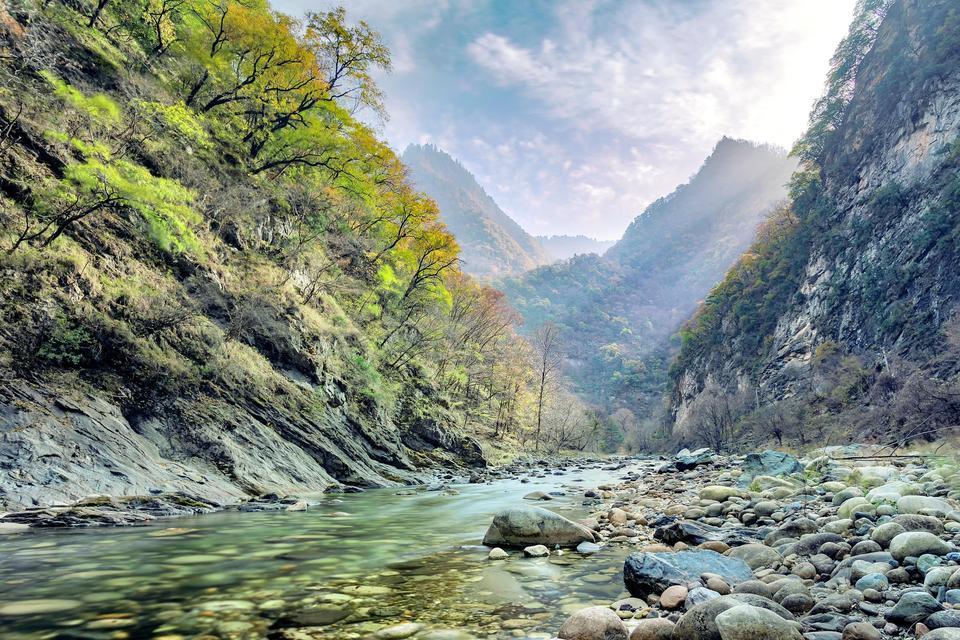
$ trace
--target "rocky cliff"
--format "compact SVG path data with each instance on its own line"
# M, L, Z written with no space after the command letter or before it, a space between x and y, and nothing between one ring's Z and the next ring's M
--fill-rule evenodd
M960 281L958 232L960 223L960 16L954 2L901 0L863 5L849 37L838 48L827 92L811 118L811 130L797 147L805 163L792 182L792 201L728 275L687 327L684 347L676 366L674 408L682 426L690 406L709 379L745 390L759 403L811 392L818 364L832 352L856 354L865 369L885 370L896 357L950 376L957 364L940 358L947 349Z

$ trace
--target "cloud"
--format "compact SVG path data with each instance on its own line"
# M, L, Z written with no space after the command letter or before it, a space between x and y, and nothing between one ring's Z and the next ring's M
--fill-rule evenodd
M847 28L855 0L565 0L514 2L487 0L350 0L348 15L365 20L382 33L394 56L395 73L378 77L391 118L382 129L388 140L400 150L414 142L432 141L462 161L507 212L533 233L580 233L614 239L646 205L690 177L723 134L788 146L804 129L810 106L821 90L831 53ZM278 9L294 14L335 5L335 0L271 0Z
M516 85L541 104L547 115L586 131L611 130L637 139L670 137L679 144L712 144L723 133L788 145L801 133L807 112L822 83L825 62L850 16L851 1L823 0L789 1L745 0L735 4L717 1L697 4L701 9L681 11L661 3L630 3L600 17L596 7L579 2L560 3L556 10L558 29L533 46L522 46L495 32L482 33L465 47L468 54L500 86Z

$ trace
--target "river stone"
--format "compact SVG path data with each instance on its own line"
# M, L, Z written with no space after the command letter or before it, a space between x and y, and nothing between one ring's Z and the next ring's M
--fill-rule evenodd
M925 619L924 624L931 629L942 628L960 628L960 610L954 609L949 610L939 611L932 614Z
M616 613L608 607L602 606L593 606L578 611L568 618L560 628L557 637L563 640L627 640L628 632L624 624Z
M576 546L576 551L581 554L586 555L590 555L594 553L599 552L601 549L600 545L592 542L583 542Z
M900 514L895 517L893 521L901 525L907 531L925 531L936 535L940 535L944 532L944 528L940 519L936 517L916 514Z
M686 586L680 585L673 585L664 590L660 597L660 606L665 609L671 610L680 607L686 599L688 594L688 590Z
M721 575L728 584L735 584L752 579L753 575L748 565L741 560L724 556L712 551L703 550L697 551L634 553L627 557L624 564L624 582L629 592L634 596L643 597L652 593L659 594L672 585L683 585L698 580L702 574L709 573Z
M723 640L716 623L717 616L725 611L744 604L769 610L773 612L785 620L790 621L794 619L792 614L778 604L760 596L745 593L717 597L697 605L685 613L677 623L673 636L673 640Z
M878 526L872 531L870 536L873 541L878 543L883 548L888 548L891 541L898 535L907 532L905 528L897 522L887 522Z
M523 496L523 499L527 500L536 501L546 501L553 500L553 497L547 493L542 491L534 491Z
M880 631L870 624L865 622L854 622L844 627L842 634L842 640L881 640L881 635Z
M504 550L498 547L494 547L488 554L488 559L493 560L503 560L509 557L509 554Z
M664 618L639 619L628 640L672 640L672 634L675 627L673 622Z
M903 595L892 610L887 613L886 617L890 622L909 625L923 620L931 614L941 610L943 606L927 592L908 592Z
M488 546L510 546L521 547L538 544L568 546L574 547L583 542L595 542L594 533L582 525L571 521L555 513L539 507L522 506L507 509L497 513L485 535L482 543Z
M852 514L856 511L875 507L865 497L852 497L841 504L838 510L837 514L839 518L844 519L851 518Z
M960 628L942 628L938 629L932 630L923 636L924 640L960 640Z
M53 613L75 609L82 606L81 601L66 599L30 599L0 603L0 616L10 616L31 615Z
M326 626L331 625L349 616L351 612L350 609L331 607L320 606L306 609L288 616L281 617L271 626L274 628L293 628Z
M951 546L932 533L919 531L900 533L890 543L890 552L897 561L901 562L908 556L918 557L927 553L939 556L943 556L952 550Z
M740 495L740 490L734 487L715 485L704 486L699 492L700 499L722 502L727 501L729 498Z
M949 503L940 498L916 495L908 495L900 498L897 502L897 509L902 514L919 514L929 510L944 514L948 513L954 509Z
M524 555L528 557L546 557L550 555L550 550L545 546L541 544L525 547L523 550Z
M791 623L770 610L745 604L733 607L717 615L715 621L722 640L802 640L800 633Z
M708 463L713 461L714 455L712 451L708 448L702 448L691 452L686 448L677 453L674 460L674 464L678 471L686 471L694 468L699 465Z
M764 567L771 568L782 561L782 555L774 549L761 544L748 544L733 548L726 553L728 557L736 558L742 560L752 569L756 569Z
M766 450L760 453L751 453L747 455L741 466L742 473L739 479L740 486L748 486L753 478L760 475L777 477L802 472L804 468L795 457L783 452L772 450Z
M412 623L404 623L381 629L374 634L375 640L403 640L416 634L424 628L424 624Z
M832 533L813 533L801 537L799 542L788 547L783 553L786 555L795 554L805 556L810 556L818 552L823 545L829 543L838 543L844 541L840 535Z

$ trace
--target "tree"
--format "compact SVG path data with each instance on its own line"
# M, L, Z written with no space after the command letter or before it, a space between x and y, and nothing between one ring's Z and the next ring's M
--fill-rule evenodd
M303 40L306 47L313 52L323 73L327 90L326 99L337 101L352 100L355 107L366 106L384 118L383 94L372 78L371 72L378 68L388 72L391 68L390 50L385 46L379 33L362 20L352 27L347 24L345 8L338 7L325 13L307 13L306 28Z
M536 397L536 411L535 450L539 451L542 434L544 407L549 398L550 389L560 375L562 364L560 333L558 326L551 322L547 322L539 327L534 336L533 343L536 355L536 372L537 376Z

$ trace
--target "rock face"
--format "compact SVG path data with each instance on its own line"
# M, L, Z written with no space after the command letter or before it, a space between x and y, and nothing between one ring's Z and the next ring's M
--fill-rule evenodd
M495 516L483 539L483 543L488 546L506 546L523 547L540 544L551 546L558 545L566 547L575 547L582 542L595 542L595 537L592 531L555 513L542 508L522 506L512 508L502 511Z
M942 0L900 0L893 2L875 33L875 42L856 67L856 84L837 130L823 140L823 152L817 153L825 200L817 226L801 230L812 234L803 247L791 244L792 257L803 250L788 290L778 290L784 274L757 274L757 281L770 275L770 288L729 287L729 295L709 311L719 311L711 326L682 349L675 379L673 408L685 436L688 432L685 419L710 380L725 385L749 378L768 402L794 396L813 383L815 353L820 345L839 347L839 353L867 353L867 363L895 352L924 366L939 354L944 327L956 316L942 307L960 294L960 261L955 260L954 243L935 240L956 229L955 210L941 204L950 200L956 173L956 157L944 153L960 136L960 55L952 45L957 35L938 28L956 5ZM764 306L744 324L729 310L751 305L766 296L780 300ZM783 253L760 259L776 264L788 259ZM933 81L923 75L931 68L943 69ZM886 435L887 423L875 425Z
M96 393L63 392L46 386L21 383L0 386L0 508L16 510L40 506L71 504L90 495L156 497L162 494L178 494L215 505L231 504L264 493L318 492L335 485L391 486L418 479L410 452L442 450L474 465L483 462L476 440L413 420L402 430L389 421L359 423L360 418L336 399L343 392L331 391L330 405L318 412L294 415L262 399L244 398L242 392L227 400L179 398L160 416L141 419L125 416L118 406ZM440 439L430 445L424 438Z
M700 576L706 573L716 574L723 577L726 582L732 585L752 578L753 574L748 566L741 560L726 557L713 551L684 551L672 552L635 553L627 557L624 564L624 582L629 592L635 596L642 597L652 593L659 594L672 585L685 585L689 582L699 580Z

